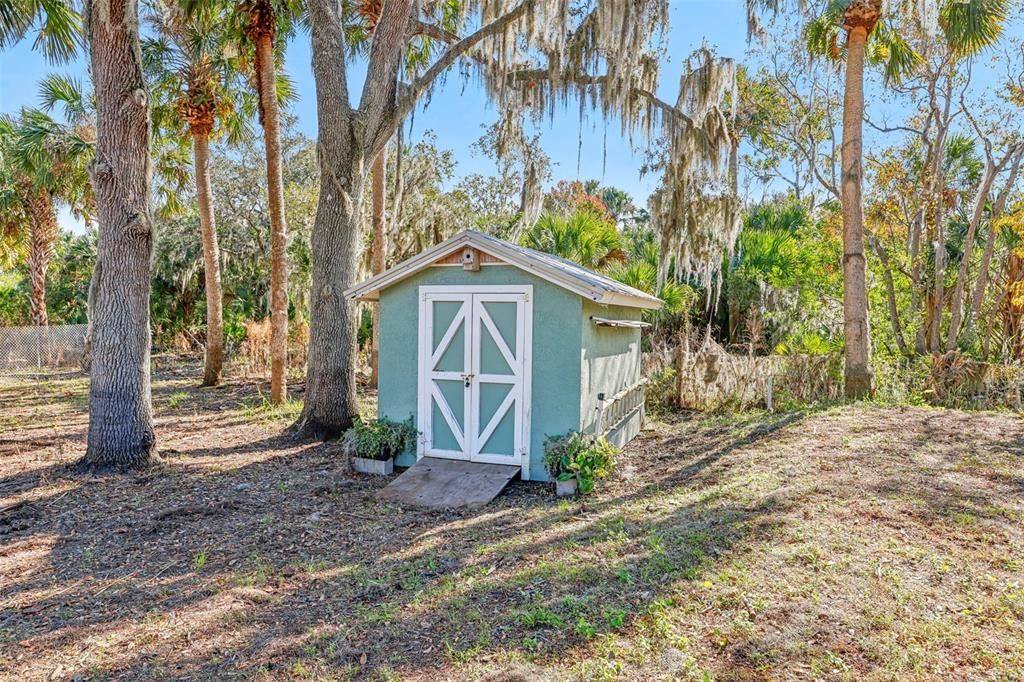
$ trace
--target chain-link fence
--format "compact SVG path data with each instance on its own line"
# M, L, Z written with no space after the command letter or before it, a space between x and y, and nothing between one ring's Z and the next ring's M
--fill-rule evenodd
M9 327L0 327L0 368L10 369L73 366L81 363L85 347L85 340L87 325L83 324L64 325Z

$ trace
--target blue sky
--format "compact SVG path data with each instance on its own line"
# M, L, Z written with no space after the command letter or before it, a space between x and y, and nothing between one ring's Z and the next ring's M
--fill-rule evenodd
M642 154L632 149L628 141L621 138L617 121L606 122L596 115L588 116L581 129L578 110L574 107L539 128L543 147L556 164L554 179L577 179L577 150L582 135L582 152L579 157L579 178L595 178L627 190L642 204L657 180L652 177L640 178ZM745 14L741 0L696 0L671 3L671 21L660 94L673 102L683 59L705 39L723 55L741 57L746 47ZM483 134L482 126L496 121L496 112L476 86L464 83L452 72L443 86L437 89L426 109L417 112L413 130L414 139L429 129L436 132L439 146L454 150L458 163L457 174L495 172L494 161L472 153L471 144ZM31 48L31 42L24 42L0 53L0 111L13 114L22 107L37 105L37 82L48 73L59 70L85 79L86 65L84 58L68 65L52 66ZM301 33L289 46L285 69L295 82L299 98L290 109L298 118L299 129L311 137L316 137L315 89L310 66L310 48L308 36ZM70 227L70 216L62 216L62 222ZM605 162L605 138L607 142L607 158Z
M596 179L627 190L641 206L656 183L656 178L639 176L644 155L620 135L618 123L591 114L580 124L578 108L572 106L539 128L543 147L556 164L554 179ZM671 18L661 76L660 95L671 102L675 100L683 60L705 40L721 55L743 60L747 48L744 0L689 0L684 2L671 2ZM436 133L438 145L455 151L459 176L470 173L492 173L496 169L493 160L474 154L471 145L482 133L482 126L496 121L496 112L476 85L464 83L453 71L442 87L437 89L426 109L416 112L413 140L429 129ZM85 60L53 68L26 42L0 53L0 111L13 113L23 106L36 105L37 82L50 71L61 71L85 78ZM298 119L299 128L310 137L316 137L315 91L310 65L309 35L301 34L292 41L287 54L286 70L295 82L299 100L290 107ZM70 227L71 217L64 215L61 222ZM882 103L876 102L876 113Z

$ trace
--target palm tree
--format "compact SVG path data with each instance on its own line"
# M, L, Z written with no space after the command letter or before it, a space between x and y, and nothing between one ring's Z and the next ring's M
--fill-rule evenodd
M74 3L64 0L26 2L19 0L0 0L0 49L13 45L35 34L34 45L53 63L67 62L76 56L83 39L81 15L76 11Z
M0 178L5 189L0 194L0 213L3 217L4 234L10 237L27 238L29 246L27 259L30 282L30 321L33 326L44 326L48 324L45 296L46 292L45 283L47 267L58 235L58 224L52 196L46 183L40 182L41 178L33 173L34 169L25 167L23 159L19 158L23 152L18 143L26 112L22 111L21 119L14 119L6 116L0 119L0 151Z
M206 354L202 385L211 386L219 384L222 378L224 353L223 306L219 248L209 169L209 145L212 138L225 133L231 143L247 134L246 121L250 111L243 93L236 87L239 73L235 45L231 43L225 30L229 12L221 4L207 4L187 13L166 4L148 18L157 37L144 41L143 50L147 73L155 93L154 119L155 126L170 135L181 133L191 140L196 193L203 250L206 303Z
M79 219L90 219L93 202L85 167L93 154L95 124L88 104L77 82L62 76L48 76L39 87L44 110L24 109L18 118L4 117L0 120L0 164L6 190L0 192L0 210L5 216L5 233L21 232L26 235L29 247L27 260L31 286L30 307L32 324L38 326L48 325L46 302L46 275L59 232L56 211L56 203L66 204ZM59 102L64 105L66 122L57 121L48 114Z
M547 213L540 217L535 225L524 233L522 240L524 246L556 255L592 269L598 269L626 259L621 237L614 224L604 219L591 210L582 209L567 217Z
M633 239L628 252L628 260L614 263L605 271L608 276L627 285L660 298L664 304L660 310L644 310L644 318L656 324L666 319L686 313L697 299L695 290L687 284L679 282L670 277L658 283L658 270L660 258L658 246L653 237L653 233L645 232L650 238Z
M271 401L278 405L286 400L287 344L288 338L287 247L287 228L284 209L284 190L279 110L278 104L279 92L278 60L281 52L274 40L290 33L292 18L299 15L299 6L283 3L276 6L273 0L244 0L238 7L236 18L241 21L243 33L252 46L256 89L259 103L259 117L264 131L271 235Z
M997 41L1007 14L1007 4L1002 0L927 0L922 6L905 0L896 7L888 6L889 16L885 16L883 0L832 0L821 14L808 25L806 32L810 52L846 62L841 158L842 180L840 189L843 223L844 318L845 354L845 392L848 398L861 398L872 392L872 376L870 368L870 335L868 326L863 211L863 137L865 64L869 61L883 62L887 81L897 81L915 68L922 57L909 46L900 30L899 19L909 20L928 33L940 33L947 47L958 54L973 54ZM747 0L748 14L754 29L758 10L778 11L783 3L776 0ZM845 50L839 47L841 33L845 33Z
M137 0L111 0L101 3L85 3L86 16L84 23L67 0L47 2L23 2L4 0L0 6L0 48L37 33L36 43L53 61L72 57L83 38L88 47L98 122L95 153L90 169L101 238L90 291L91 323L98 332L93 339L90 391L90 416L87 447L81 466L86 469L133 468L148 465L155 458L156 440L152 416L149 311L152 238L150 145L151 141L149 98L143 74Z

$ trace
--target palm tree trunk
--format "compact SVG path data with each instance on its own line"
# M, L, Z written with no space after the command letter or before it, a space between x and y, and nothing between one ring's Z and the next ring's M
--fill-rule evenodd
M867 310L866 271L864 243L862 181L862 133L864 109L863 81L865 50L868 31L864 26L854 26L849 32L844 95L841 198L843 222L844 322L845 350L845 393L848 398L862 398L870 394L872 387L872 376L870 366L870 343Z
M30 308L31 324L35 326L45 326L49 323L46 303L46 276L50 260L52 256L58 232L57 218L49 191L40 188L30 200L29 207L31 226L29 245L28 267L31 285Z
M362 201L365 165L355 138L353 114L348 105L344 58L345 42L338 4L329 0L312 0L307 3L312 35L313 70L316 86L319 134L318 139L321 179L321 187L316 216L311 235L312 285L310 300L310 336L303 412L295 426L299 436L327 439L339 435L350 427L358 411L356 395L355 362L356 344L355 304L344 297L343 292L354 284L358 269L360 232L358 223Z
M372 170L372 210L373 240L371 249L372 253L372 269L374 275L384 271L385 265L386 243L385 189L386 177L386 151L381 151L374 160ZM379 301L372 304L372 325L371 384L376 388L378 381L379 335L380 313Z
M203 386L214 386L220 383L222 377L224 349L223 332L223 296L221 279L219 246L212 200L211 183L209 171L209 132L192 130L194 153L195 179L204 257L204 275L207 307L206 354L203 381Z
M284 209L283 174L276 78L272 34L263 33L256 39L256 61L266 156L271 239L271 403L280 404L286 400L288 322L287 263L287 228Z
M397 235L400 231L401 221L403 213L404 189L403 157L404 133L403 126L399 124L395 137L395 158L392 208L390 224L391 233Z
M1024 305L1020 303L1021 286L1024 281L1024 257L1012 251L1006 261L1006 283L1001 302L1001 310L1004 326L1005 343L1013 359L1018 360L1024 360L1024 317Z
M86 22L97 111L96 153L90 167L99 227L98 264L101 270L96 283L92 313L93 334L87 450L80 466L87 469L136 468L156 460L156 442L152 414L150 363L150 324L151 260L153 240L150 193L152 167L150 159L151 137L149 102L141 62L137 0L97 0L87 4Z

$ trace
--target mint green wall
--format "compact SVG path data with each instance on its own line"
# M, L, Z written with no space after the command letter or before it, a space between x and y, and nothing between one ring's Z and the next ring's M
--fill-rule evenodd
M591 316L603 317L608 319L641 320L641 309L629 307L600 305L584 299L581 353L581 388L580 401L581 431L593 433L597 415L598 394L603 393L607 399L638 382L641 375L641 332L640 328L608 327L598 326L591 320ZM621 433L609 434L609 440L621 446L639 431L640 418L625 425Z
M543 442L546 436L561 434L580 427L581 343L584 332L583 299L575 294L515 267L500 265L484 265L477 273L466 271L457 266L430 267L381 291L381 315L378 408L379 416L400 420L417 415L418 314L417 287L432 285L533 285L532 401L531 406L530 479L548 480L543 464ZM405 467L415 462L414 454L408 453L398 458L397 463Z

